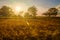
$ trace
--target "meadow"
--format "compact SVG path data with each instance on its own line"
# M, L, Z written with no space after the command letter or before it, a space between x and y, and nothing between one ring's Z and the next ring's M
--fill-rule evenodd
M20 19L22 18L7 18L9 19L0 18L0 40L60 40L60 17L41 17L34 19L32 18L28 19L24 18Z

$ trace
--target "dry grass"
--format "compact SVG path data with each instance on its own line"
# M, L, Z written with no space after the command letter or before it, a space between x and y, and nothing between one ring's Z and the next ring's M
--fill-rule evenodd
M0 19L0 40L59 40L60 38L60 18L42 18L38 19Z

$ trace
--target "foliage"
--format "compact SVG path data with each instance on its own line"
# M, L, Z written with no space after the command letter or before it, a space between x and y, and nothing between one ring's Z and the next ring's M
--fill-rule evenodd
M53 16L51 15L56 16L58 12L58 9L55 8L51 8L45 13L42 14L44 15Z
M36 17L37 8L34 6L28 8L28 12L34 17Z
M29 17L30 16L28 12L26 12L24 16L25 17Z
M2 6L2 8L0 8L0 16L4 17L8 17L12 15L13 12L11 8L7 6Z
M31 16L27 11L24 16L26 18L32 18L32 14Z

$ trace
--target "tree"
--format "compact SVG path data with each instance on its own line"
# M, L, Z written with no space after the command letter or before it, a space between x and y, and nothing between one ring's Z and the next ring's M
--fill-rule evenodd
M30 15L27 11L24 16L25 17L29 17Z
M58 9L55 8L51 8L47 11L49 11L49 15L55 15L56 16L58 12Z
M50 13L47 12L43 13L43 15L49 16L49 14Z
M37 13L36 15L37 10L35 6L30 7L28 8L28 12L34 17L36 17Z
M13 12L11 8L7 6L3 6L0 10L0 16L5 17L9 17Z
M46 13L43 13L43 15L48 15L50 18L51 14L52 16L56 16L58 12L58 9L54 8L50 8Z

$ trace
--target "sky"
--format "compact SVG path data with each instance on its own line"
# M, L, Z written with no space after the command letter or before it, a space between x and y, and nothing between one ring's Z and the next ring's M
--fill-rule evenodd
M38 11L37 14L40 15L42 15L40 14L46 11L50 8L55 7L59 5L60 5L60 0L0 0L0 7L4 5L8 5L12 7L13 8L16 6L20 6L22 10L27 10L27 8L29 8L31 6L35 5L36 6Z

